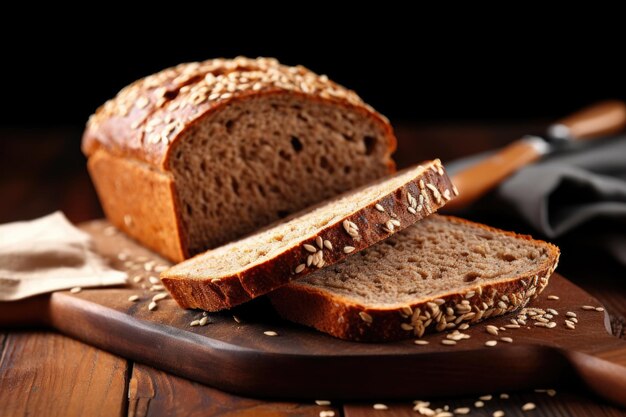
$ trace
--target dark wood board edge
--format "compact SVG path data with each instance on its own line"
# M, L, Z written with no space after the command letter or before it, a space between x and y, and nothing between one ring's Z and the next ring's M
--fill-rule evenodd
M104 315L99 305L97 310L92 303L65 293L55 293L52 298L51 325L65 333L117 354L226 391L256 397L290 398L315 397L357 399L376 397L395 398L410 398L417 392L430 396L442 395L442 383L447 393L468 394L476 393L477 388L458 375L481 375L480 390L518 390L540 385L549 385L561 380L573 380L567 359L560 350L549 346L524 344L507 346L494 350L461 350L417 354L409 358L400 355L318 356L301 357L294 355L264 353L205 338L189 332L154 323L148 324L110 308ZM508 373L501 373L506 366ZM329 369L334 377L329 378ZM165 333L172 337L162 337Z

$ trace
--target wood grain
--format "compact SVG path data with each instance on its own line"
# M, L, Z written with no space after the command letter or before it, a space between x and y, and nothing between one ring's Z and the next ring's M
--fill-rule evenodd
M126 409L125 401L127 364L126 360L58 334L47 332L35 331L33 332L13 332L7 337L0 361L0 415L4 417L28 415L55 416L122 416Z
M196 416L208 417L212 416L289 417L318 417L321 410L333 410L339 416L337 409L327 406L318 406L311 402L302 404L291 402L266 401L247 398L228 394L206 386L180 378L141 364L135 364L130 382L129 397L129 410L128 415L134 417L156 417L178 415L191 417Z

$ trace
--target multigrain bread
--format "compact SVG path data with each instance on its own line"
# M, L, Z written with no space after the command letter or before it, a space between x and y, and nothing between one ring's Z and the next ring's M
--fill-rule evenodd
M311 272L333 264L409 226L438 209L455 195L456 191L443 169L440 162L436 160L400 172L390 177L352 191L298 214L248 237L196 256L171 268L161 274L162 282L180 306L215 311L235 306L271 291Z
M300 66L288 68L269 58L249 59L240 57L184 64L162 71L131 84L100 108L90 119L83 137L83 151L88 157L88 167L107 218L117 227L167 258L177 261L241 237L292 213L393 172L395 167L391 157L396 141L388 120L368 106L353 92Z
M310 326L339 338L357 341L388 341L422 336L425 332L452 329L462 323L471 323L519 309L543 290L557 265L560 252L556 246L548 243L453 217L432 215L379 243L333 266L316 272L280 288L270 294L271 301L281 316L289 320Z

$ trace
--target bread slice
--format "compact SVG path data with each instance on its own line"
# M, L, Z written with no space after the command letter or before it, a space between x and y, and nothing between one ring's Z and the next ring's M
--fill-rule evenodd
M91 117L83 137L83 151L88 157L88 167L107 218L116 226L148 247L176 262L242 237L298 211L396 171L391 155L396 146L396 140L388 120L362 101L355 93L301 66L289 67L268 58L251 59L240 57L233 59L217 59L178 65L142 79L125 88Z
M357 341L389 341L422 336L425 332L452 329L462 323L475 323L483 319L516 310L538 295L545 287L558 262L560 250L552 244L457 218L433 215L342 262L309 275L271 293L270 298L280 315L289 320L310 326L339 338Z
M232 307L264 294L322 267L333 264L407 227L441 207L456 192L440 163L436 160L400 172L390 177L350 192L291 217L280 223L245 238L199 255L175 266L161 274L161 279L176 301L183 307L215 311Z

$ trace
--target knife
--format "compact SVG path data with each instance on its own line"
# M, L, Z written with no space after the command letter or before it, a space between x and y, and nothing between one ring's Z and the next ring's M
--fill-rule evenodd
M560 148L567 143L601 138L616 134L626 128L626 103L616 100L610 100L597 103L570 115L548 126L545 134L541 136L535 135L527 135L497 151L479 162L453 175L452 182L458 188L459 196L445 205L445 211L456 211L466 208L519 169L536 161Z

